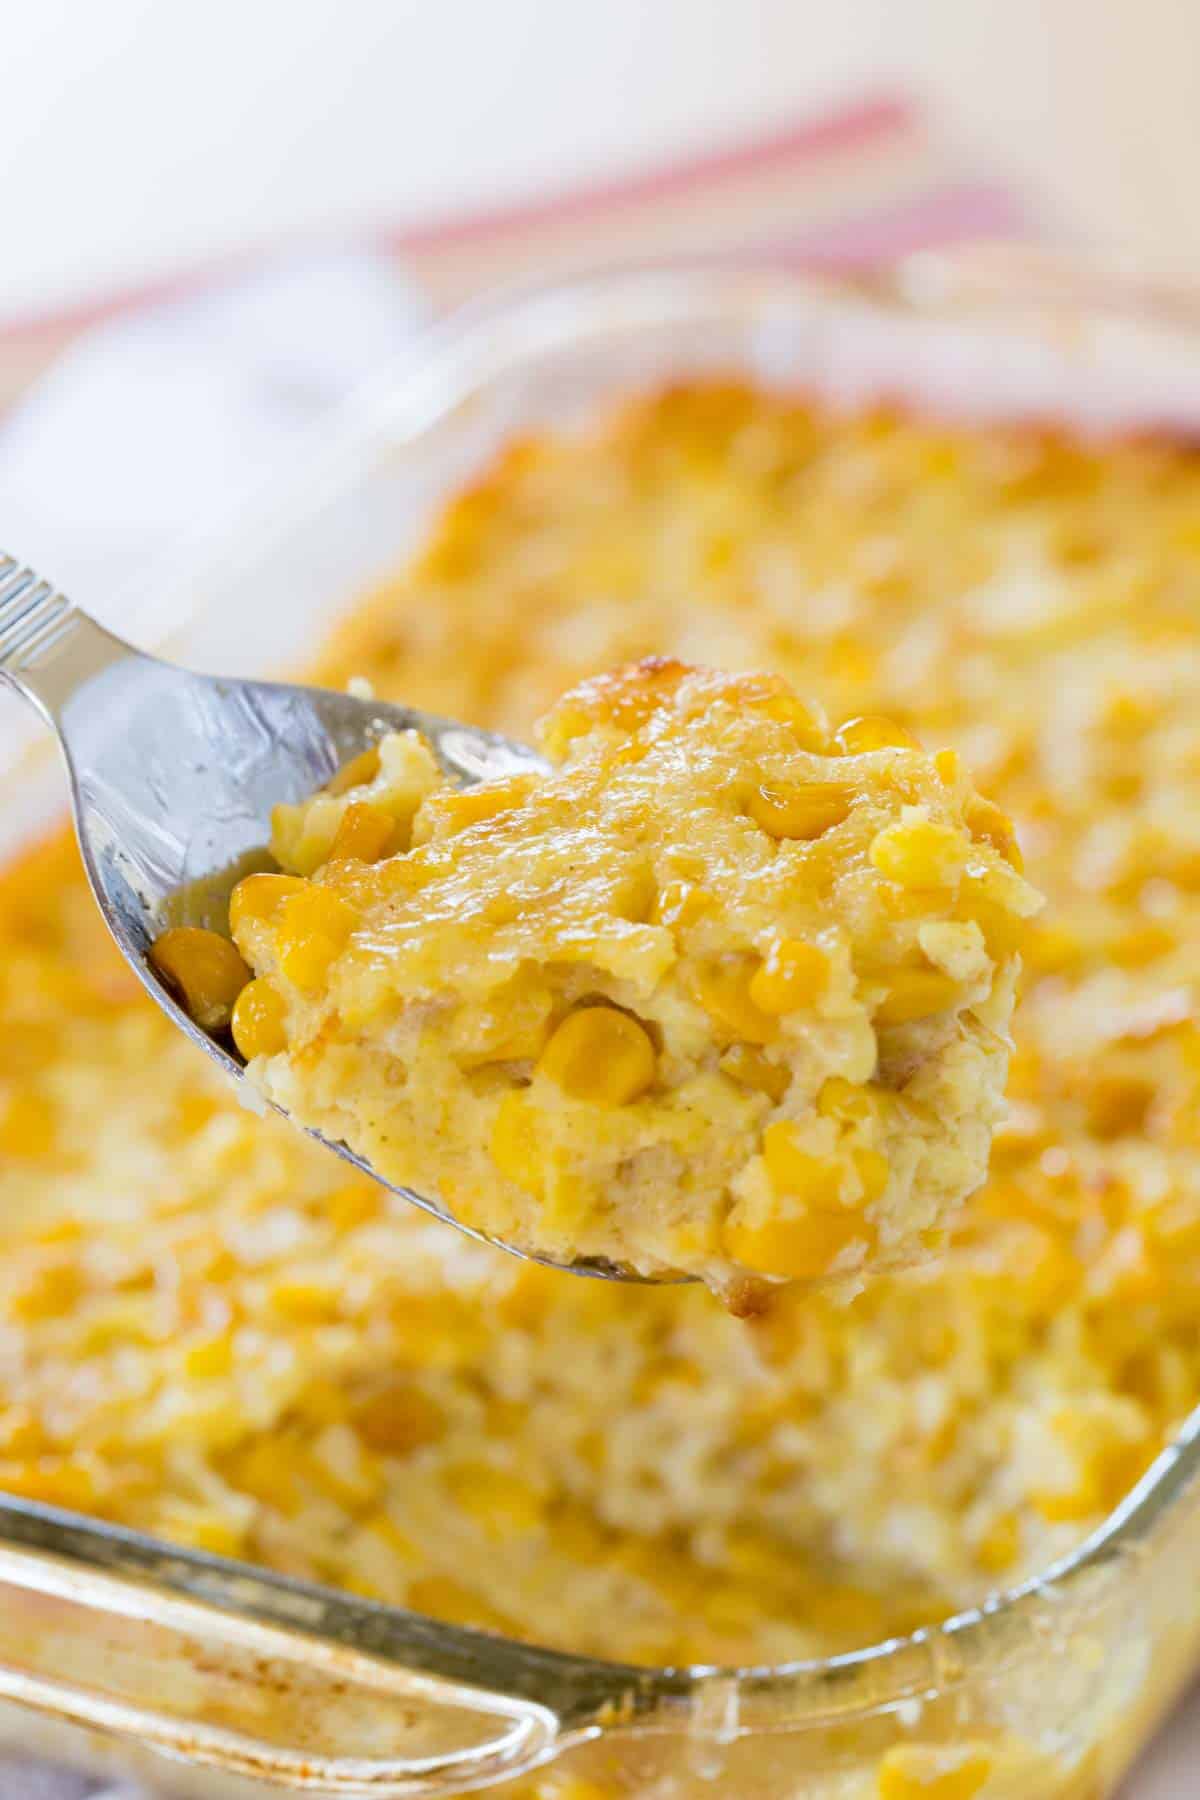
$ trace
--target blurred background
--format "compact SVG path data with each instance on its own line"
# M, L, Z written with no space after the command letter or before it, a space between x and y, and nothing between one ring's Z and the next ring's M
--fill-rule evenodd
M1200 149L1194 73L1200 61L1200 8L1188 0L846 0L835 6L792 0L260 0L209 0L202 8L171 0L45 0L5 9L0 150L4 254L0 262L0 318L25 314L249 248L400 225L596 177L764 130L868 90L911 94L962 152L1025 191L1057 233L1128 250L1168 267L1200 270L1200 218L1187 177Z

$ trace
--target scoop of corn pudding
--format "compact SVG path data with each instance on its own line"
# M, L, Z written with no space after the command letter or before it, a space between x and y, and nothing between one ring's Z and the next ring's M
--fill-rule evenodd
M306 803L276 808L271 849L283 873L251 875L233 891L228 959L254 971L232 1010L233 1036L260 1088L300 1121L352 1146L387 1180L442 1197L458 1220L512 1245L567 1263L596 1256L643 1274L697 1274L738 1308L755 1304L764 1278L818 1281L913 1258L982 1179L1006 1075L1018 938L1038 899L1021 875L1008 822L972 789L953 753L932 757L886 719L853 720L836 732L779 677L718 673L655 658L585 683L561 699L538 732L554 771L455 790L417 734L396 734Z

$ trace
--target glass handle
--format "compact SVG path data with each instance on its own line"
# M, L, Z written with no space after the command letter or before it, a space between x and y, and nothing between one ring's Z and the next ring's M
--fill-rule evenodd
M371 1794L375 1800L443 1796L519 1774L555 1755L565 1741L562 1718L543 1701L491 1691L483 1682L490 1641L412 1617L408 1644L393 1642L410 1616L188 1552L165 1556L148 1541L4 1501L0 1527L9 1541L0 1543L0 1697L55 1721L131 1741L138 1753L153 1752L221 1772L333 1795ZM464 1679L430 1672L457 1657ZM37 1745L53 1754L58 1739L40 1734ZM14 1527L39 1546L13 1544ZM57 1555L41 1547L47 1537L59 1539ZM98 1544L108 1567L96 1567Z

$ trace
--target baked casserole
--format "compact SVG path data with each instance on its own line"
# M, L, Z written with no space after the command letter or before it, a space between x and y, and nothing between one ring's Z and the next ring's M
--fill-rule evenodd
M881 410L841 417L790 396L706 383L647 396L585 434L522 440L447 510L422 553L350 621L316 674L334 685L365 672L381 693L525 735L558 694L596 671L651 655L782 674L838 717L887 714L933 749L953 748L1017 829L1047 910L1029 931L1006 1121L995 1140L992 1174L938 1264L873 1281L851 1306L787 1289L755 1320L729 1318L703 1290L637 1290L570 1281L466 1244L357 1181L283 1125L243 1114L139 992L108 945L65 839L35 849L2 880L3 1036L0 1486L431 1612L586 1652L647 1661L777 1662L879 1640L1007 1586L1080 1541L1138 1477L1200 1396L1197 943L1200 936L1200 817L1196 811L1200 465L1188 449L1148 440L1088 446L1047 430L946 428ZM939 1790L892 1752L877 1787L890 1800ZM966 1746L946 1794L987 1793L989 1751Z

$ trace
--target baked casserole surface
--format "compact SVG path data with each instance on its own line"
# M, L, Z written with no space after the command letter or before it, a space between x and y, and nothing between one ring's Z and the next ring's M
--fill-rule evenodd
M789 1287L753 1319L732 1318L701 1288L649 1289L570 1280L471 1244L362 1180L282 1123L247 1114L142 993L108 942L66 837L37 846L0 879L0 1488L455 1619L626 1661L778 1661L858 1646L939 1616L1047 1563L1105 1516L1200 1397L1200 807L1200 462L1188 449L1137 441L1088 446L1051 431L950 429L883 411L837 417L794 397L711 383L634 400L585 435L522 439L445 509L421 554L351 617L314 673L333 685L365 673L381 694L525 735L561 692L598 671L657 654L734 670L774 669L840 719L882 713L937 752L952 748L1016 827L1046 911L1029 930L1007 1118L995 1138L991 1174L937 1263L873 1280L852 1304Z

